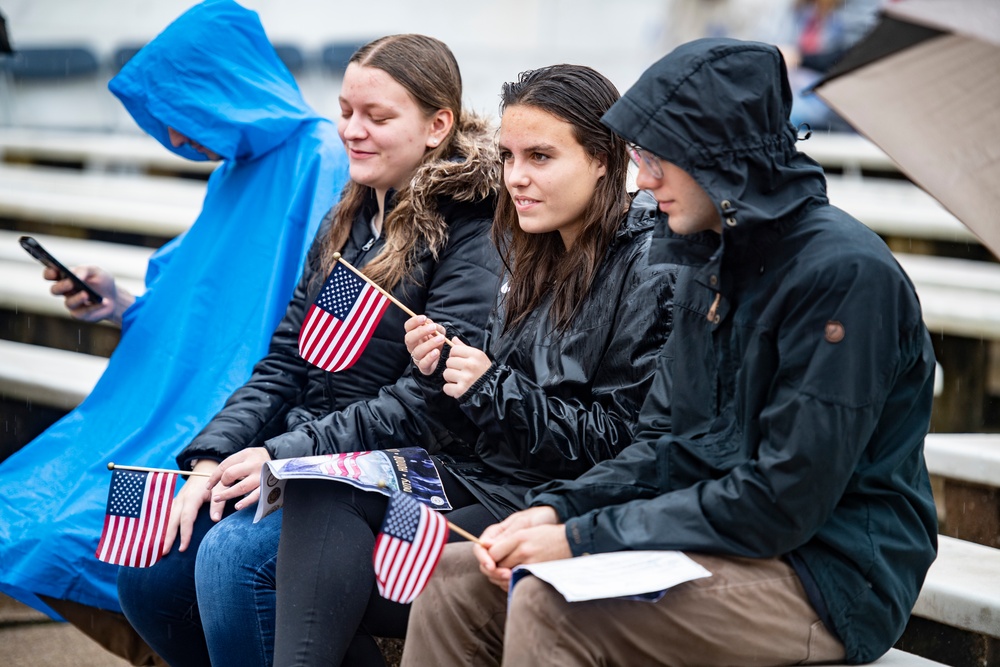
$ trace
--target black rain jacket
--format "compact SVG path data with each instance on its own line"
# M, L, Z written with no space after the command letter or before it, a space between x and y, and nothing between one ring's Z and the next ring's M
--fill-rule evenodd
M914 288L883 242L863 225L827 202L822 168L795 148L795 130L788 121L791 97L783 61L774 46L729 40L701 40L683 46L649 69L603 119L616 132L687 171L709 195L723 220L721 237L713 232L683 237L670 233L665 219L658 223L655 258L685 264L675 295L674 330L666 346L632 446L614 461L602 463L573 482L552 482L528 496L533 505L551 505L565 521L573 554L634 549L670 549L758 558L786 557L804 580L811 578L851 664L873 661L900 637L936 550L936 515L922 449L931 411L934 357Z
M503 289L490 324L487 348L494 364L459 400L441 393L443 362L434 376L424 376L417 372L429 406L467 446L454 445L437 454L436 459L457 476L499 520L525 506L524 496L531 487L550 480L575 478L598 462L613 458L632 442L639 411L652 380L658 354L671 332L671 309L677 266L648 264L656 202L647 193L637 195L572 323L566 331L555 334L548 316L548 300L509 332L504 333Z

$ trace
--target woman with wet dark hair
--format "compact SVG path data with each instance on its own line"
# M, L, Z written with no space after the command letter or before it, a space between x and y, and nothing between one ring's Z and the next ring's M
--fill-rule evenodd
M448 426L455 442L431 453L454 508L447 518L475 533L523 507L526 490L551 479L574 478L599 462L613 457L631 442L639 408L653 375L656 354L668 336L674 273L668 265L649 266L646 260L656 204L650 197L631 201L625 187L628 162L626 145L598 121L619 95L608 79L588 67L559 65L524 73L503 88L499 148L504 181L492 234L508 267L484 345L475 344L449 324L424 314L406 322L406 341L429 416ZM410 606L382 600L377 591L371 553L387 506L383 495L355 491L346 485L310 480L288 481L277 570L277 624L274 662L281 665L382 665L373 636L403 637Z

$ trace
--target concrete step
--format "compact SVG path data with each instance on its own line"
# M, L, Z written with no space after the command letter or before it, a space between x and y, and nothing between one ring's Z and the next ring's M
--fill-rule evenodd
M4 595L0 595L0 663L7 667L128 667L129 663L109 653L83 633L67 623L53 622L45 615Z

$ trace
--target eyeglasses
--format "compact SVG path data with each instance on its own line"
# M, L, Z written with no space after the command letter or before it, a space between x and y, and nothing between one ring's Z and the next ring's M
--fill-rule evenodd
M637 166L645 165L654 179L662 179L663 173L659 158L648 151L634 144L629 144L628 149L629 156Z

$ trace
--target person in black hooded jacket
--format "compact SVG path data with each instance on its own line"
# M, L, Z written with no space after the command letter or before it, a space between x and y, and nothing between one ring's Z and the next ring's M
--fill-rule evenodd
M795 148L796 132L788 120L792 98L782 57L773 45L710 38L685 44L653 65L602 119L634 146L639 185L655 195L661 212L652 256L683 264L674 299L674 330L663 349L634 443L615 459L598 464L575 480L549 482L528 494L531 507L484 531L482 545L449 544L428 587L413 605L402 665L571 665L614 664L783 665L831 662L868 663L886 652L901 634L936 550L936 514L921 446L929 425L935 365L930 341L912 284L877 235L827 201L822 168ZM569 603L540 578L522 578L507 597L513 566L626 550L683 550L713 574L669 589L657 603L620 598Z
M500 194L493 235L509 268L500 292L489 343L492 359L480 350L483 344L425 314L408 320L406 339L429 414L446 425L456 440L433 453L451 505L449 520L475 533L525 506L524 495L531 486L547 480L574 478L600 461L610 459L631 442L639 408L650 385L658 351L670 333L670 310L676 267L647 263L656 203L646 195L631 202L625 188L628 160L625 143L600 123L601 115L619 98L616 88L604 77L588 67L559 65L527 72L503 88L499 148L506 192ZM383 600L376 589L371 553L388 504L385 497L322 481L293 479L287 482L277 572L277 623L274 662L281 665L384 664L371 636L403 635L409 606ZM445 333L453 334L450 347L443 350Z

